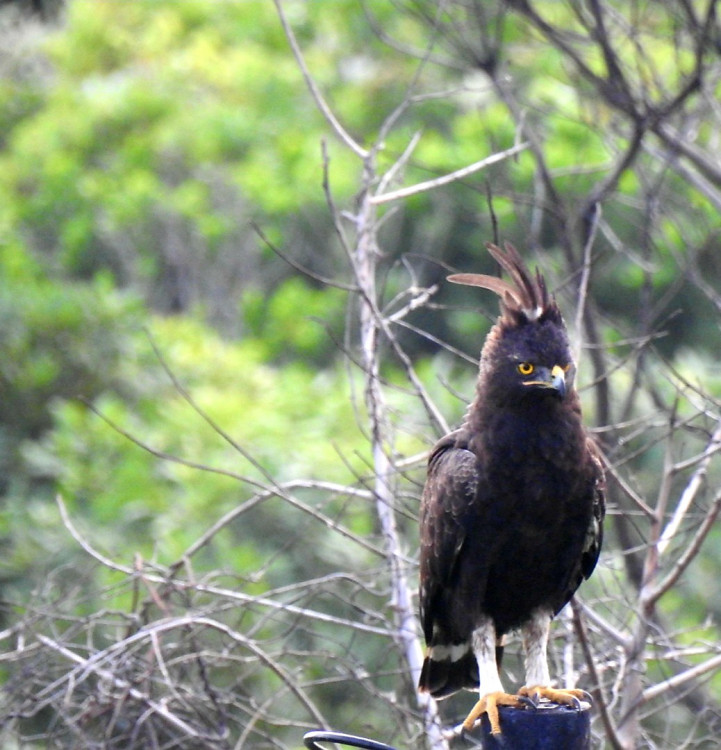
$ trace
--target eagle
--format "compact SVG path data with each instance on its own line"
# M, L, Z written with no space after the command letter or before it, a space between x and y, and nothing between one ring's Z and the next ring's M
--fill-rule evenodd
M504 250L488 242L487 249L511 280L480 274L456 274L448 281L488 289L500 297L501 314L488 334L481 353L476 392L460 428L441 438L430 452L420 514L420 617L427 647L418 688L440 700L464 688L479 691L479 699L462 725L467 732L485 712L494 735L501 733L498 705L537 705L540 699L578 707L587 694L579 689L552 689L547 660L547 645L551 621L595 568L602 542L605 509L604 476L599 450L584 429L578 393L574 387L575 366L563 317L540 272L530 274L517 250L508 242ZM525 653L525 685L514 694L505 693L498 673L505 634L520 629Z

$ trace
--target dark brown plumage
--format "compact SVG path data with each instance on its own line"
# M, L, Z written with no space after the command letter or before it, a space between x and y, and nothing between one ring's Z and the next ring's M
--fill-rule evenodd
M530 275L517 251L507 243L505 251L489 243L488 250L510 276L510 281L484 275L459 274L448 280L490 289L501 297L501 315L488 335L482 351L476 395L460 428L439 440L431 452L421 507L420 614L428 649L418 688L440 699L462 688L479 689L481 698L464 724L469 729L480 714L487 711L495 732L500 731L495 704L518 705L518 697L503 692L496 664L504 633L521 628L526 652L526 685L520 694L540 695L559 702L576 702L581 692L538 690L550 684L545 652L550 620L567 603L584 578L588 578L595 567L601 545L604 510L603 471L594 448L582 425L580 403L573 384L575 369L563 319L540 274Z

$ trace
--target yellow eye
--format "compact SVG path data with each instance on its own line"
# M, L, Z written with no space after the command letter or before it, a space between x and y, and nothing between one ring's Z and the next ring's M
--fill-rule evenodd
M527 376L533 373L534 369L535 369L533 364L528 362L525 362L518 364L517 369L520 374L524 376Z

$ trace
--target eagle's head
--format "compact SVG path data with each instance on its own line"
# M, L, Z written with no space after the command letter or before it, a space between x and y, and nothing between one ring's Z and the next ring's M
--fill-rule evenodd
M564 400L572 393L575 370L565 325L554 298L548 292L544 279L537 271L534 277L529 273L516 249L507 242L505 252L490 242L487 246L490 253L509 274L511 281L481 274L459 274L448 277L448 281L489 289L501 297L501 315L487 337L481 354L479 387L488 402L497 404L539 402L547 399Z

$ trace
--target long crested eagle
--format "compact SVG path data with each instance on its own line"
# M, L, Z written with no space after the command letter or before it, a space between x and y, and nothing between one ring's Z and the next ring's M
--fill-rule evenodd
M515 248L507 243L504 251L489 243L486 248L510 277L510 281L479 274L460 274L448 277L451 282L487 288L500 296L501 313L482 348L476 394L460 428L439 440L430 453L420 517L420 613L427 649L418 688L440 699L463 688L479 690L480 698L464 722L466 731L486 712L494 733L501 732L497 705L518 706L543 699L576 706L584 691L552 689L547 662L547 644L551 619L566 605L582 581L591 575L600 553L605 506L603 469L596 449L582 426L580 403L574 384L575 367L563 318L539 271L532 277ZM525 652L526 680L516 695L505 693L498 674L504 634L520 628Z

